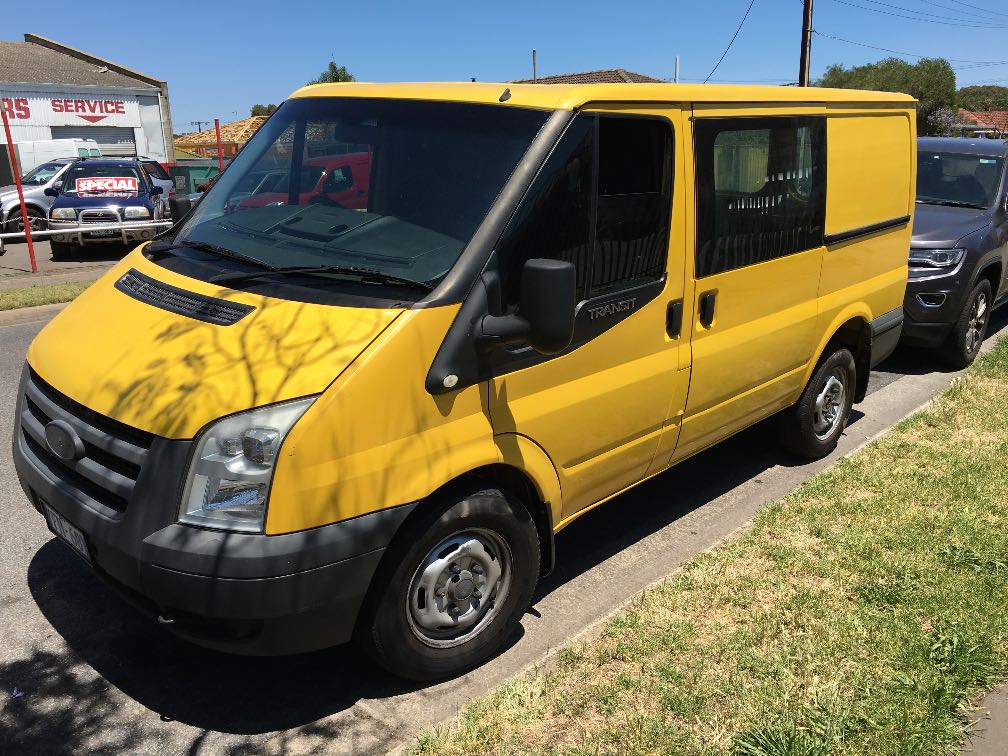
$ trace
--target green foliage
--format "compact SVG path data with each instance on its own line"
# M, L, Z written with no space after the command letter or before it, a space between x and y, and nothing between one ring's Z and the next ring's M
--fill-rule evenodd
M314 84L348 82L352 82L356 80L353 74L344 66L338 66L334 61L330 61L327 67L318 78L308 82L309 85Z
M959 106L972 111L1008 110L1008 87L995 85L975 85L959 88L957 95Z
M957 97L955 75L948 61L942 58L924 58L914 65L896 58L888 58L876 63L847 68L837 63L828 67L823 77L815 83L819 86L868 90L891 91L909 94L919 101L917 116L918 134L930 134L937 126L931 116L941 109L955 109Z
M250 116L269 116L278 109L278 105L270 103L271 104L257 104L253 105L250 111Z

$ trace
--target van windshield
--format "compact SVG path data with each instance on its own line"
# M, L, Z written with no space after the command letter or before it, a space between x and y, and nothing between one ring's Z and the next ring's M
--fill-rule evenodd
M379 279L432 286L450 270L546 119L547 111L462 103L353 98L300 98L287 101L259 130L200 201L175 235L174 246L190 245L258 264L264 269L298 269L297 276L312 275L311 268L327 266L327 274L351 269L380 273Z
M1001 178L1003 161L1001 157L976 154L954 153L918 150L917 201L921 203L983 208L991 207L997 199Z

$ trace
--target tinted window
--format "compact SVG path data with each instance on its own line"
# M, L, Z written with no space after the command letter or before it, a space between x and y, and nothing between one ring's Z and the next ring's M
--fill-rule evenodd
M143 170L136 165L99 165L89 162L72 165L63 178L62 192L73 195L80 193L90 195L130 196L147 191L148 184L145 180Z
M989 207L996 203L1004 161L998 156L950 153L920 150L918 154L917 201L922 203L953 204L981 207Z
M170 177L161 165L155 161L144 161L142 164L148 173L153 177L159 180L170 180Z
M21 180L23 184L41 185L47 182L61 170L66 165L61 163L46 163L35 168L23 176Z
M698 206L696 276L703 277L821 246L825 219L825 118L763 118L759 119L709 119L697 121L695 127Z
M581 113L571 124L543 167L498 245L503 288L507 304L517 303L520 268L529 257L543 257L574 262L578 290L582 298L589 298L661 278L665 269L671 201L671 129L665 120L599 117Z

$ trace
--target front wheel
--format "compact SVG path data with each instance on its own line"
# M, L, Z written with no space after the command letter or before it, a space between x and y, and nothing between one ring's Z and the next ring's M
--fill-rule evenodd
M525 506L499 489L487 489L438 503L431 502L392 544L372 582L358 627L358 641L376 662L394 674L418 681L444 679L469 670L501 651L529 603L538 578L540 557L537 531Z
M855 360L849 350L841 347L825 353L804 390L798 403L781 414L778 419L778 431L781 442L790 451L808 459L819 459L831 453L836 447L845 427L852 406L856 380Z
M51 240L50 245L51 256L52 260L64 260L70 257L72 251L75 245L68 243Z
M31 232L41 231L45 231L47 227L47 220L45 214L34 208L28 207L26 210L28 217L29 225ZM8 221L8 232L13 233L24 234L25 230L24 218L18 208L11 216Z
M986 334L989 319L992 290L989 280L983 279L972 289L954 326L946 341L941 348L942 355L950 366L960 369L967 367L976 359Z

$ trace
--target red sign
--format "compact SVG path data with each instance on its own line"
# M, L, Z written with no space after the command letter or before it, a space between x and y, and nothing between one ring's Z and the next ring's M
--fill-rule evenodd
M93 193L103 194L116 193L138 193L138 179L134 177L89 177L89 178L76 178L76 190L78 194Z
M2 98L0 102L9 119L14 120L27 120L30 116L30 110L28 98Z
M52 99L51 104L54 113L72 113L89 122L95 123L104 119L110 115L125 113L125 102L118 100L65 99Z

